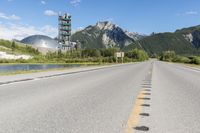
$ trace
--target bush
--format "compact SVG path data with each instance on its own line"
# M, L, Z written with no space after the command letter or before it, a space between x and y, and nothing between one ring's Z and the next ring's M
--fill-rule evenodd
M188 57L178 56L177 56L173 59L171 60L174 62L186 63L190 63L191 61Z
M174 58L175 60L176 56L176 53L173 51L164 51L161 55L160 59L161 61L165 61L172 62Z
M125 56L129 58L132 58L133 60L140 61L144 61L149 59L148 55L145 51L137 49L133 49L133 50L126 53Z
M191 62L190 63L198 65L200 65L200 57L199 57L193 56L195 57L191 57Z
M114 57L116 52L119 52L119 49L115 48L110 48L108 49L101 49L101 56L106 57Z
M86 49L82 51L82 57L100 57L101 55L100 51L97 49Z
M163 61L176 62L183 63L187 63L200 65L200 57L195 56L189 57L188 57L177 55L176 54L174 51L166 51L162 53L160 57L160 60Z

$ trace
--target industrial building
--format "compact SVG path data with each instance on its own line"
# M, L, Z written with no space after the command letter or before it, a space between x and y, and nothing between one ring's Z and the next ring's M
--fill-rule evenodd
M71 42L70 40L72 32L71 23L71 15L70 15L66 13L63 15L59 15L58 18L58 37L54 39L50 37L42 35L35 35L29 36L20 41L21 43L32 46L32 47L37 48L40 52L45 53L49 52L47 51L53 52L59 50L65 51L72 50L77 48L77 45L81 45L79 43L75 42Z
M59 49L64 50L70 50L74 48L76 44L75 43L70 41L71 33L71 15L70 15L66 13L63 15L59 15L58 18L58 37Z

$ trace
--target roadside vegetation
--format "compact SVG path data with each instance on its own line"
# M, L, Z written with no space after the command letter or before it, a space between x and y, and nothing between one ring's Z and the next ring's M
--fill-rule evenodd
M23 54L34 55L32 56L40 54L40 53L37 49L30 47L32 46L24 45L20 44L13 41L12 42L10 41L4 40L0 40L0 51L6 52L10 54L14 54L16 55Z
M106 63L114 63L116 62L115 53L120 51L121 50L117 48L101 49L85 49L81 50L81 49L64 52L59 51L53 52L49 52L44 55L38 51L38 50L26 45L21 45L15 42L6 41L4 40L0 40L0 51L3 51L12 54L17 54L15 55L21 54L25 54L33 56L33 58L28 60L20 59L14 60L0 59L0 63L31 63L35 64L40 63L56 63L54 64L61 63L80 63L84 64L84 63L88 64L93 63L97 64ZM144 61L149 59L149 58L146 52L142 50L136 49L131 50L125 53L124 62L129 62ZM119 63L121 63L121 60L118 60Z
M191 64L200 65L200 56L184 56L178 55L173 51L166 51L162 53L159 58L161 61L173 62L182 63Z

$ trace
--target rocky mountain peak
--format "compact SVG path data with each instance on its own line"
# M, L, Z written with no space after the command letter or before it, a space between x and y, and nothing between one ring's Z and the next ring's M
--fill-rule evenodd
M96 27L97 27L101 30L111 30L115 28L116 26L116 25L109 21L105 21L101 22L97 22Z
M142 36L136 33L132 33L124 30L122 28L115 24L109 21L105 21L101 22L97 22L95 25L91 25L87 27L81 31L78 32L74 34L73 33L72 40L80 40L78 41L82 42L82 46L83 48L87 47L94 48L105 48L114 47L118 47L122 48L129 45L135 41L140 39L141 37Z

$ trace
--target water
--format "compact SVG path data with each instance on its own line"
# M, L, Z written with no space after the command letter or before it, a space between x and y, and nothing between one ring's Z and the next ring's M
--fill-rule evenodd
M83 66L80 64L17 64L15 65L0 65L0 73L12 72L21 71L39 70L55 69L56 68L71 68Z

